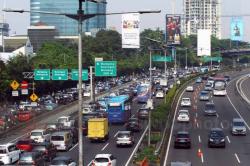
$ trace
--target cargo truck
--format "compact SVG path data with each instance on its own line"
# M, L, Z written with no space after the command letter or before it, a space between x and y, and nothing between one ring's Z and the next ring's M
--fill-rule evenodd
M106 118L92 118L88 120L88 134L87 136L91 142L98 141L104 141L108 140L109 136L109 132L108 119Z

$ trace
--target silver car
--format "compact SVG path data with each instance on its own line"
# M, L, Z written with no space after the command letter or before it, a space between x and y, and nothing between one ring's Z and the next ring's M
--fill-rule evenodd
M209 102L205 104L205 108L204 111L205 115L215 116L216 114L215 104L213 102Z
M119 131L117 137L116 142L117 146L123 146L121 145L126 146L128 145L131 146L134 144L134 137L132 132L130 131Z
M246 135L246 127L244 122L243 119L239 118L234 118L232 122L232 127L231 131L233 135Z

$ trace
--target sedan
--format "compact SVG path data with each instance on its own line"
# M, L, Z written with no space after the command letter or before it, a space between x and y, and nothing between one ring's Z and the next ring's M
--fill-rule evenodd
M216 114L215 104L213 102L209 102L205 104L205 108L204 111L205 115L208 115L215 116Z
M97 166L116 166L117 161L115 157L111 154L97 154L93 160L92 161L92 165Z
M226 144L225 140L225 136L223 130L220 128L212 128L209 133L208 142L208 147L221 147L225 148Z
M155 96L157 97L155 98L164 98L164 91L163 90L159 90L157 91Z
M207 91L201 91L199 96L199 100L202 101L208 101L210 96L209 97L209 92Z
M182 98L181 102L181 106L191 106L191 99L189 98Z
M33 148L33 144L37 143L32 139L22 139L18 141L17 140L16 146L19 150L24 151L28 151L28 152L32 150Z
M68 156L59 156L55 158L54 158L51 163L50 166L75 166L77 165L75 161L72 160L74 159L72 159Z
M116 143L117 147L120 146L125 146L130 145L128 146L133 146L134 142L134 136L132 132L130 131L119 131L117 136Z
M187 86L186 91L189 92L193 92L194 91L194 87L192 86Z
M175 138L174 147L177 148L181 147L184 148L191 148L191 143L190 134L188 132L184 131L180 131L176 134Z
M231 128L232 135L246 135L246 126L243 119L239 118L234 118L232 122L232 130Z
M213 87L213 85L209 82L207 82L204 88L205 91L212 91Z
M132 131L140 131L141 129L140 125L139 120L138 118L130 118L128 122L125 124L127 125L125 125L127 130Z
M148 119L149 114L149 110L146 108L140 108L137 112L138 118L141 119Z
M179 110L177 119L179 123L180 122L189 122L190 121L190 117L189 112L188 110Z
M202 78L200 77L198 77L195 82L198 83L202 83Z

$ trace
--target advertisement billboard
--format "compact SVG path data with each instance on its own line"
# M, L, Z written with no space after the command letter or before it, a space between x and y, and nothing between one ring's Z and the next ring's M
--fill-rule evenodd
M172 44L180 44L181 38L181 17L179 16L172 16L166 15L166 42Z
M123 14L122 17L122 48L140 48L140 30L139 25L139 13L134 13L130 14Z
M211 56L211 30L207 29L198 29L197 46L197 56Z
M237 18L233 18L232 17L230 26L231 34L231 40L235 41L239 41L243 40L243 22L242 18L238 17Z

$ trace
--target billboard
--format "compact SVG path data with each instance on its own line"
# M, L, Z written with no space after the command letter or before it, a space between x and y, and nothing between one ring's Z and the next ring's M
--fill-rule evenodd
M236 18L232 18L231 21L230 29L231 31L231 40L235 41L239 41L243 40L243 22L242 18L238 17Z
M172 44L180 44L181 36L181 17L179 16L172 16L166 15L166 42Z
M123 14L122 17L122 48L140 48L140 39L139 18L139 13L134 13L130 14Z
M211 30L207 29L198 29L197 46L197 56L211 56Z

